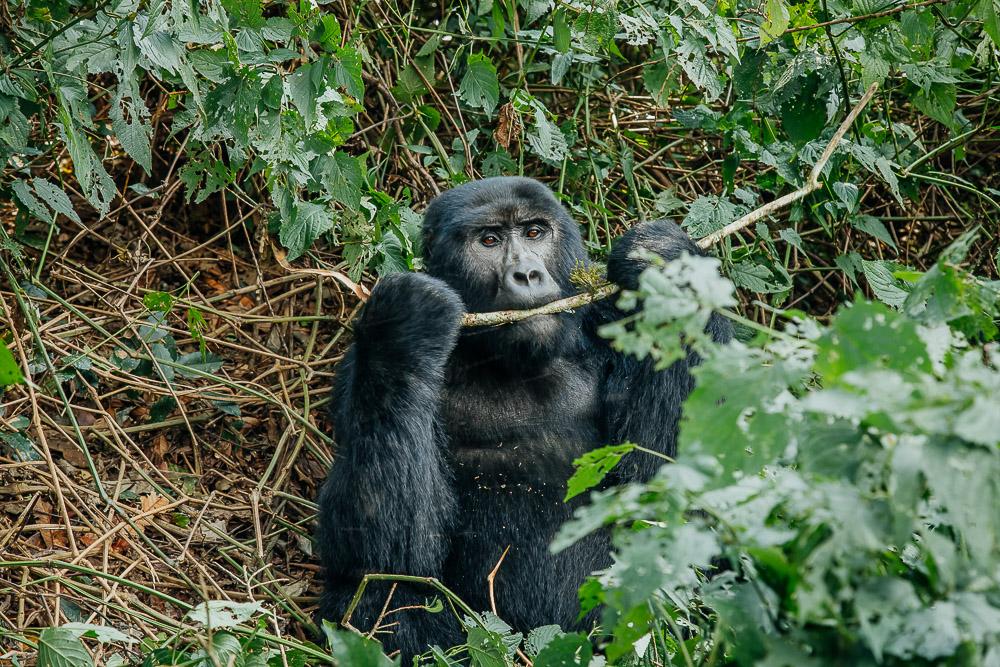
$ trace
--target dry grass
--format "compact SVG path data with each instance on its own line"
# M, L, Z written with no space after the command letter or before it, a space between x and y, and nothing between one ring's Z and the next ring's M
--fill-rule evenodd
M342 351L348 321L358 305L358 297L330 278L290 273L269 256L260 256L249 240L218 233L218 211L238 222L229 231L242 235L249 210L229 202L230 212L219 198L185 216L177 202L166 216L159 200L128 204L115 216L54 237L42 282L50 292L31 289L22 297L4 286L0 329L11 331L15 353L26 367L31 362L33 383L6 391L0 419L5 430L30 421L26 431L39 455L36 461L0 460L0 624L19 633L72 620L116 625L148 637L180 628L184 605L202 600L265 600L278 611L272 632L301 635L313 600L316 566L310 547L313 498L332 456L325 418L332 368ZM208 349L225 360L219 371L168 382L170 364L156 363L140 332L150 314L142 299L153 290L178 295L165 324L182 354L200 348L184 320L187 307L196 307L204 316L203 336ZM239 418L215 407L220 400L239 407ZM122 361L127 355L141 363L132 371ZM24 309L37 312L37 326L25 317Z

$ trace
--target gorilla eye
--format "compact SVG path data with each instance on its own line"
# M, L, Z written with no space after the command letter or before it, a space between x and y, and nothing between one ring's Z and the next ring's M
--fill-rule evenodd
M481 238L481 242L483 246L490 247L494 247L500 242L500 238L496 234L488 233Z
M525 233L526 237L530 239L537 239L542 235L543 231L542 227L536 226L529 226Z

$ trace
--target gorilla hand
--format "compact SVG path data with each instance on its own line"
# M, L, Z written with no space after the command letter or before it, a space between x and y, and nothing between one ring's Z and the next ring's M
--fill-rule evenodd
M638 277L650 264L647 260L631 256L639 248L655 253L668 262L677 258L685 252L695 255L705 254L678 225L671 220L663 219L643 223L632 228L616 242L610 254L607 267L608 280L624 289L636 289L638 285Z
M361 354L371 363L391 365L401 372L439 371L447 360L456 342L464 309L462 301L458 294L443 281L423 274L399 273L383 277L375 287L354 330L356 343Z

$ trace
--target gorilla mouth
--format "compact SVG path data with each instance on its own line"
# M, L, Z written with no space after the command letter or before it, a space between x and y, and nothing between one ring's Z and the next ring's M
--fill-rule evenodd
M559 289L551 289L526 292L515 294L501 288L497 292L492 304L485 312L492 310L527 310L543 306L559 298L561 294Z

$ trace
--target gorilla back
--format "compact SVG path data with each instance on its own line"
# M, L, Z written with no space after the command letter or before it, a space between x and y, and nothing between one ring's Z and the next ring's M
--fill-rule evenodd
M556 530L571 514L573 505L561 502L574 458L601 445L630 441L673 455L681 404L692 388L691 356L658 373L650 363L616 353L595 332L600 325L623 316L611 303L599 302L573 312L534 317L505 327L460 329L461 313L534 307L575 292L569 278L571 269L586 256L577 226L546 186L526 178L494 178L469 183L441 194L427 209L423 227L428 274L397 274L380 280L355 327L355 341L336 373L333 415L338 452L320 495L318 545L327 583L318 616L337 622L364 573L393 573L437 577L476 609L490 608L488 575L500 562L493 589L497 613L520 631L551 623L575 628L578 609L576 590L587 575L610 564L608 536L600 533L555 556L547 548ZM390 583L370 586L352 618L354 627L390 626L391 634L379 635L387 649L401 649L407 659L432 644L448 646L460 643L464 634L452 615L419 609L432 592L415 584L397 584L387 605ZM633 289L645 263L630 256L639 245L669 260L698 248L673 222L658 221L636 226L617 242L609 260L608 280ZM617 467L615 482L649 478L658 461L632 454ZM708 327L720 342L732 336L726 321L714 316Z

